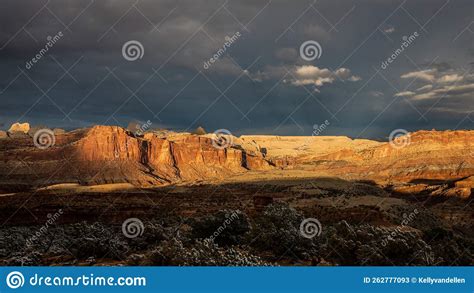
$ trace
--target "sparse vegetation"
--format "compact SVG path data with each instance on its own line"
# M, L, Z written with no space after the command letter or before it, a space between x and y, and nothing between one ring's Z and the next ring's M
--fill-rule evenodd
M214 214L205 216L201 218L191 220L192 232L192 237L199 239L213 239L214 242L220 245L225 245L225 246L238 244L242 242L245 234L250 231L250 225L248 217L239 210L223 210Z
M123 234L120 220L109 223L97 221L70 223L66 224L59 222L73 214L68 210L52 225L33 241L27 241L43 226L5 226L0 229L0 265L114 265L118 264L135 265L236 265L240 266L263 265L397 265L401 266L422 265L474 265L474 239L471 220L464 214L460 214L456 201L423 205L392 197L364 183L358 182L355 189L344 192L344 188L334 188L332 184L315 186L306 184L290 187L279 184L263 189L247 185L264 198L272 199L256 205L253 197L246 197L248 190L242 191L240 185L229 185L224 189L228 193L209 193L209 187L203 186L179 189L173 188L161 189L160 206L149 211L139 207L153 199L153 194L128 194L122 198L104 197L89 201L90 206L97 206L114 198L117 208L133 202L142 214L136 215L143 221L144 233L134 238L128 238ZM301 235L300 226L303 220L310 217L318 218L322 225L322 233L309 239ZM43 197L42 205L51 203L57 197ZM317 191L316 196L300 196L307 191ZM460 216L454 224L445 219ZM77 209L79 203L72 202L70 209Z
M300 233L299 227L304 217L294 209L290 207L285 203L275 203L266 207L263 213L255 219L254 226L250 236L252 246L256 249L263 252L268 251L272 253L277 258L297 258L307 259L312 257L316 251L316 246L312 240L304 237Z
M263 261L258 257L239 247L233 247L221 248L212 241L207 241L197 240L191 244L185 245L180 239L171 239L170 241L166 241L149 253L147 264L153 265L166 266L172 265L175 266L246 266L260 266L270 264Z

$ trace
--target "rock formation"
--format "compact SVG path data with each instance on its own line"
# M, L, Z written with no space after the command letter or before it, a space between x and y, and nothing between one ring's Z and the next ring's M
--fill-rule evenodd
M390 143L358 139L353 140L346 137L287 137L265 136L243 136L242 139L254 142L267 150L266 158L284 166L325 172L336 175L354 179L370 179L382 182L409 182L413 180L437 180L460 179L474 174L474 131L420 131L410 134L406 145L395 146Z
M446 195L469 196L473 185L474 162L474 131L421 131L410 134L410 142L401 147L394 147L391 143L344 137L304 137L252 136L232 137L233 145L223 148L215 148L213 134L198 135L186 133L162 132L149 131L143 135L137 135L120 127L112 126L97 126L65 133L55 131L55 145L44 150L35 148L31 137L21 137L0 140L0 184L16 186L42 186L60 183L100 184L105 183L131 183L138 186L154 186L171 183L204 181L217 182L239 174L262 174L268 178L288 177L286 169L292 169L293 174L304 171L305 176L330 176L358 180L371 180L385 184L412 183L429 185L430 181L443 181L450 180L456 184L438 191ZM26 127L15 126L14 129L25 131Z
M20 132L26 134L30 131L30 124L28 123L17 123L19 122L12 124L8 131L10 133L15 133Z
M60 135L66 133L66 131L64 129L56 128L54 129L53 130L54 134L56 135Z
M21 138L0 143L0 166L0 184L24 185L32 186L65 183L97 184L126 182L141 186L158 185L175 182L220 179L230 175L249 170L259 170L271 168L270 164L260 155L247 153L245 150L231 147L220 149L214 147L211 138L189 134L162 137L153 133L147 133L142 137L137 137L130 132L120 127L110 126L96 126L89 129L84 129L56 135L56 143L53 147L43 150L35 148L31 139Z

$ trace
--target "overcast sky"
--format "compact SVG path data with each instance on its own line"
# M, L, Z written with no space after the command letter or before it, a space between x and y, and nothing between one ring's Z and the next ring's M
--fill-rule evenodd
M387 138L393 129L474 129L474 89L474 2L470 0L438 0L398 1L381 0L343 1L154 1L2 0L0 8L0 124L5 128L17 121L71 129L96 124L120 125L125 126L131 121L152 121L152 126L180 130L193 129L201 125L208 131L224 128L235 134L254 134L311 135L314 125L329 124L320 135L347 135L352 137ZM124 58L122 48L129 41L138 41L144 49L137 60L131 56ZM321 49L317 57L301 55L300 46L307 41L317 42Z

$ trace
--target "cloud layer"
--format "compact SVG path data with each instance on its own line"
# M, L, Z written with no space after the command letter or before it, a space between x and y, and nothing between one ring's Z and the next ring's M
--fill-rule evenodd
M324 134L384 138L394 129L470 128L473 88L472 68L474 53L472 29L466 29L472 20L472 1L464 0L447 2L443 0L396 1L342 1L336 4L332 1L243 1L144 1L5 0L0 11L0 123L6 126L18 120L55 127L75 128L96 124L119 124L125 126L132 120L152 121L154 126L184 130L202 125L208 130L226 128L235 133L263 133L311 135L312 125L329 120L331 125ZM377 70L380 63L388 58L406 37L416 31L421 35L385 70ZM122 45L131 40L139 41L144 47L143 58L131 62L122 57ZM318 42L323 50L320 58L309 62L299 55L300 45L309 40ZM36 57L58 32L65 35L28 69L26 63ZM226 45L238 32L239 38Z

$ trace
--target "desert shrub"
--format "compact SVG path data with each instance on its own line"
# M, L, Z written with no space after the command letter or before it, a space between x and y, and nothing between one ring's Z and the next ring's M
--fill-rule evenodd
M271 251L276 259L284 256L290 258L299 258L308 259L314 257L317 251L316 246L312 239L305 238L300 233L300 224L305 218L286 203L275 203L266 207L262 214L255 219L254 227L250 236L251 241L250 244L259 251Z
M250 230L250 226L248 218L244 213L239 210L223 210L214 214L203 217L196 220L191 220L190 223L192 230L191 237L196 238L207 239L209 238L214 240L214 242L220 245L233 245L241 243L244 235Z
M85 259L90 257L101 258L123 259L129 250L128 245L121 232L119 227L106 226L100 223L96 223L90 224L84 222L65 226L63 230L63 234L55 239L53 243L60 251L63 247L70 254L79 259Z
M139 266L147 263L147 256L144 254L131 254L127 257L126 261L127 265L135 266Z
M396 230L392 228L375 227L367 224L352 226L345 221L341 221L323 231L322 236L324 243L321 247L324 255L332 262L342 265L432 265L438 261L431 248L421 237L419 232L413 231Z
M163 241L161 245L149 253L147 257L148 264L162 266L258 266L269 265L258 257L238 247L228 247L224 248L220 247L211 240L204 240L206 241L197 240L190 245L186 245L179 239L174 238L168 241Z
M117 258L122 257L127 250L126 243L122 242L111 229L105 227L100 224L96 224L78 223L79 224L66 225L58 227L50 227L46 230L41 230L41 234L32 241L32 237L42 228L38 226L15 228L11 228L0 232L1 257L5 259L4 265L39 265L42 255L65 255L72 256L76 258L101 257Z
M388 213L391 219L391 222L398 224L402 224L416 228L423 231L426 231L434 229L437 227L441 226L441 222L439 218L431 211L422 206L395 205L389 208Z
M5 266L36 266L41 265L41 261L42 255L39 251L33 251L27 254L23 253L15 253L5 260L0 262L0 265Z
M154 247L162 241L168 239L169 235L173 233L170 230L163 227L161 223L156 220L149 221L144 221L144 229L143 234L138 237L124 239L128 244L128 245L132 251L137 251L146 249L150 247Z
M437 265L452 266L452 265L461 266L470 266L474 265L474 242L472 238L462 237L452 231L438 227L425 232L424 237L425 241L429 242L435 254L441 258L437 264Z
M367 195L383 197L388 196L387 192L385 191L381 188L376 185L372 184L368 184L364 182L355 182L344 192L347 194L353 196L367 196Z
M14 227L7 229L0 229L0 257L7 257L15 252L19 252L24 251L27 246L27 242L28 238L34 235L34 226L32 227Z

